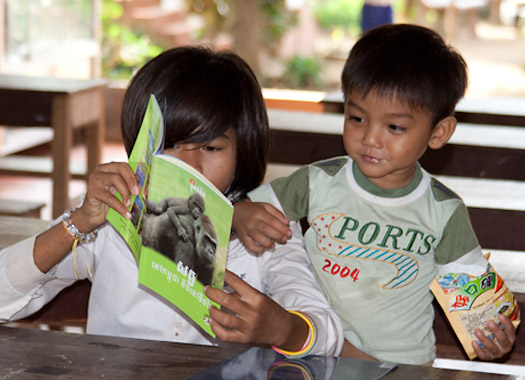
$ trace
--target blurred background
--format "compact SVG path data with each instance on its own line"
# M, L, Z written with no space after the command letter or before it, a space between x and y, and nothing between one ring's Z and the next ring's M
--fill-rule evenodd
M339 77L346 55L361 32L360 19L364 0L0 0L0 21L0 73L81 78L105 77L115 81L126 82L137 68L164 49L184 44L205 44L217 48L235 49L253 67L264 87L272 87L330 91L339 88ZM391 4L394 22L416 23L436 29L467 58L471 72L470 94L478 96L525 95L525 0L382 0ZM446 11L451 3L455 4L454 14Z
M433 28L462 53L470 67L470 84L467 96L478 98L525 98L525 0L0 0L0 74L81 79L107 78L104 161L127 159L120 141L120 103L127 83L135 71L151 58L168 48L191 44L207 45L217 49L232 49L249 63L266 89L290 89L311 92L331 92L340 90L339 79L347 54L362 32L361 21L364 2L390 6L394 23L414 23ZM18 154L49 156L52 131L0 126L0 159ZM47 220L51 217L49 202L52 185L51 178L33 178L1 175L0 199L41 201L38 215ZM78 197L85 188L85 182L71 180L70 191L73 198ZM76 161L85 160L86 147L74 145L71 160ZM36 141L31 150L18 151L18 141ZM39 141L37 133L43 133Z

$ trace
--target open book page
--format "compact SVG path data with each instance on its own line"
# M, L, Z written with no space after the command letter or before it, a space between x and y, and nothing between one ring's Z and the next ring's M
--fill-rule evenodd
M233 214L233 207L228 199L204 176L186 163L173 157L161 154L163 144L164 128L161 111L153 94L149 101L140 131L129 159L129 164L136 176L141 188L140 194L131 198L130 211L133 217L129 221L111 208L106 218L124 238L132 251L139 266L139 283L180 309L207 333L215 337L209 325L209 308L212 303L204 294L203 290L206 284L222 290Z
M128 162L135 175L140 186L140 194L137 196L131 196L131 201L130 212L132 216L131 220L128 220L112 209L108 210L107 219L123 237L129 246L138 262L141 250L140 231L147 195L148 184L150 175L152 158L154 154L161 152L163 144L164 134L164 128L161 110L154 96L151 95L149 101L136 141L129 158ZM117 191L116 196L121 200L123 199Z
M222 289L233 211L231 203L202 175L184 162L169 156L157 155L152 158L152 167L146 212L144 216L141 230L143 247L140 259L139 282L178 307L207 332L213 335L209 325L209 308L211 301L204 295L203 288L207 285Z

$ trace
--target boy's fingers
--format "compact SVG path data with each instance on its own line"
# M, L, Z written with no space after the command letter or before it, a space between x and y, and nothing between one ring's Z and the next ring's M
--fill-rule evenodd
M506 317L500 314L499 319L501 324L498 324L493 321L489 321L487 325L493 334L494 336L495 345L497 345L497 349L503 350L502 354L510 351L515 341L515 330L511 321Z
M484 360L488 360L492 359L485 350L484 350L479 346L478 342L474 340L473 342L472 340L472 346L474 351L479 359Z
M262 233L258 231L254 231L250 236L250 237L254 242L254 244L259 248L263 250L259 253L261 253L265 250L273 249L275 246L275 241L263 233Z
M501 357L512 349L512 346L515 340L515 330L508 318L500 316L501 325L496 324L494 321L489 321L487 324L488 329L492 332L493 336L492 339L485 335L480 329L476 329L475 334L479 341L472 341L473 349L480 359L486 360L490 360Z
M283 229L279 229L273 224L261 223L260 228L256 229L253 234L259 233L261 237L257 236L257 242L263 246L268 249L273 248L274 244L272 244L276 241L282 244L286 243L286 242L290 236L288 236L288 231L291 232L291 231L287 226Z
M266 250L265 248L259 245L254 241L250 238L248 238L246 242L245 247L252 253L257 254L261 254L265 252Z
M502 326L498 326L509 340L511 344L514 344L516 340L516 331L514 326L509 318L502 314L501 314L497 316Z
M279 219L280 222L285 225L289 225L289 221L283 213L272 205L264 202L263 206L267 212L274 216L275 218Z
M262 213L260 219L263 224L260 229L270 236L271 233L273 238L285 241L292 236L292 232L289 226L289 221L282 215L280 211L276 209L272 205L265 204L265 211L271 210L271 212L266 212Z

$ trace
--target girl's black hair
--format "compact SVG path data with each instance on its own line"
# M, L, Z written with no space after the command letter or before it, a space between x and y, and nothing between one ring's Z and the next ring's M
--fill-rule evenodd
M178 47L166 51L150 61L137 72L131 81L124 98L121 117L121 129L126 150L129 155L137 137L150 94L154 94L161 108L165 124L165 148L173 147L176 142L197 143L204 143L219 137L231 126L235 131L237 146L236 173L227 195L245 196L246 192L258 186L263 180L266 167L269 142L269 129L267 115L260 87L252 70L240 57L230 52L215 52L205 47Z
M433 126L446 117L454 114L455 106L464 95L468 84L467 64L459 53L445 42L436 32L421 26L405 24L391 24L375 28L365 33L353 47L345 64L342 75L342 87L345 98L350 94L358 94L364 98L372 91L380 96L395 99L430 113Z

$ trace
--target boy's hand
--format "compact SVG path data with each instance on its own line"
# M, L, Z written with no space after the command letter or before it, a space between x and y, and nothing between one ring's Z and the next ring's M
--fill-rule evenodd
M228 270L225 273L225 281L234 289L236 293L229 293L207 286L204 291L208 297L222 306L220 310L214 307L210 308L211 327L218 337L224 341L241 343L264 344L271 344L287 350L295 351L301 348L308 334L308 326L298 317L288 312L269 297L253 288L236 275Z
M481 348L477 341L473 341L472 344L473 348L479 359L484 360L492 360L500 358L509 352L510 352L516 340L516 331L510 319L504 315L500 314L498 318L500 322L500 326L493 321L488 321L487 326L494 335L495 340L492 340L483 334L481 330L476 329L475 334L483 346Z
M81 231L86 233L92 231L105 222L105 218L109 207L114 209L129 220L131 216L127 208L130 206L130 198L131 194L138 195L140 190L138 183L128 163L122 162L112 162L99 165L90 176L88 182L86 196L82 206L73 214L73 222ZM117 190L122 195L122 202L114 195Z
M248 200L234 204L233 228L239 239L243 242L247 249L254 253L261 253L268 249L273 249L276 241L283 244L291 237L292 233L289 227L289 221L280 211L273 206L267 203L252 202Z

